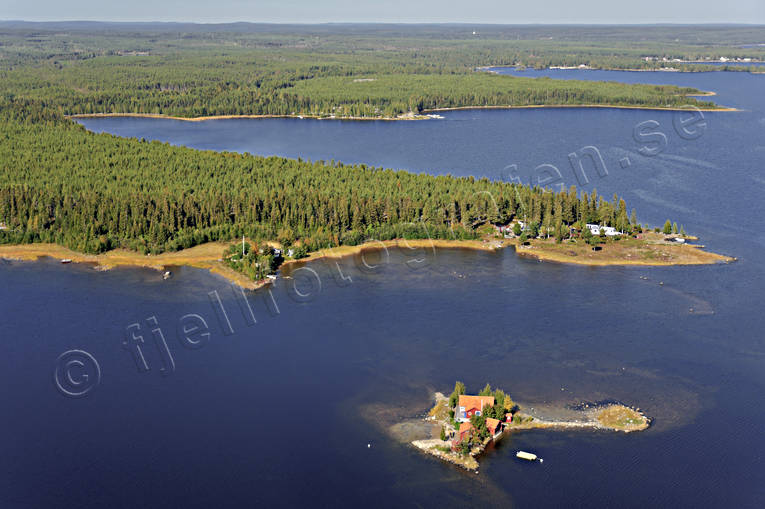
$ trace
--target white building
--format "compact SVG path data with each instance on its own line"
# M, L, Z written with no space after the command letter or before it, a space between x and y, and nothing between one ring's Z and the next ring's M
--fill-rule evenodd
M609 226L603 226L595 224L586 224L586 228L588 228L592 234L596 236L600 235L600 231L603 230L606 236L617 236L623 234L614 228Z

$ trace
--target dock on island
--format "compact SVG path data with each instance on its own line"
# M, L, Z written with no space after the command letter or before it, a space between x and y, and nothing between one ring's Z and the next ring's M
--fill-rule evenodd
M537 459L537 455L527 452L523 451L519 451L516 453L516 457L530 461L536 461Z

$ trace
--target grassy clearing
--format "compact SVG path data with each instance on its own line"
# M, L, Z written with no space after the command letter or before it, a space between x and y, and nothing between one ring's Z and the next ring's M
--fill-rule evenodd
M603 244L601 251L593 251L591 246L581 241L573 243L567 241L559 244L553 239L531 241L531 246L517 246L517 251L520 255L537 257L542 260L598 266L615 265L642 265L649 266L710 264L736 261L731 257L702 250L703 246L673 243L664 240L664 235L655 233L644 233L640 239L628 238Z

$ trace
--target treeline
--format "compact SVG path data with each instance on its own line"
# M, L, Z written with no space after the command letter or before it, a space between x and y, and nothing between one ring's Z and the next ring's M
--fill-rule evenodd
M598 222L619 227L630 223L623 199L604 200L595 193L579 196L574 188L560 193L482 179L439 177L369 167L205 151L91 133L42 105L21 101L1 101L0 106L0 224L0 243L54 242L79 251L94 253L121 247L152 253L186 248L209 241L237 239L244 235L255 241L276 239L288 246L298 242L311 250L345 244L357 244L371 238L476 238L476 229L485 223L506 224L516 217L553 227L578 221Z
M632 106L684 106L690 104L705 107L714 107L713 103L700 101L687 97L695 89L641 84L627 86L616 82L560 81L544 78L518 78L486 73L474 73L469 75L371 75L364 78L352 77L324 77L301 81L281 93L283 104L289 105L288 109L320 114L328 111L338 116L352 116L397 115L411 111L416 113L431 109L476 106L575 105L602 104Z

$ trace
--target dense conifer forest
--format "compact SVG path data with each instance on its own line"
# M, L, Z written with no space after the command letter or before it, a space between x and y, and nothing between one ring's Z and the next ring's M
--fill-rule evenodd
M377 168L196 150L87 132L84 128L43 107L29 103L4 102L0 121L0 219L7 229L0 231L0 243L55 242L83 252L99 252L122 246L148 253L186 248L209 241L241 238L272 239L289 246L299 240L310 250L342 244L356 245L368 238L476 238L476 227L487 223L504 224L517 217L553 228L579 220L598 221L625 227L629 224L626 206L622 200L607 201L595 195L578 197L575 190L558 193L485 179L440 177Z
M227 114L303 114L347 116L389 116L441 107L542 104L711 105L684 96L693 90L653 86L523 79L477 72L478 66L524 62L532 65L592 63L633 65L641 54L655 54L659 47L619 42L618 36L595 31L591 42L583 41L576 30L561 30L555 51L542 30L485 28L494 38L471 38L464 27L318 27L227 26L203 29L194 25L157 25L110 27L85 23L66 26L2 23L0 27L0 244L53 242L91 254L121 247L151 253L182 249L210 241L247 237L256 241L273 240L311 250L342 244L357 244L369 238L475 238L481 224L505 224L518 217L557 232L576 221L599 222L625 229L631 224L624 201L569 191L559 193L482 179L425 176L365 166L192 150L160 143L89 133L65 115L82 113L155 113L188 116ZM716 41L724 36L710 29L710 44L667 44L684 57L726 55L758 56L763 50L728 46ZM744 33L741 45L756 36Z
M218 25L207 26L164 24L23 24L0 23L0 92L4 97L37 100L66 114L109 113L149 113L189 117L212 115L294 114L388 116L434 108L489 105L598 104L657 106L702 105L708 107L713 104L687 97L691 89L624 84L541 80L488 75L475 69L482 66L519 64L537 67L576 65L622 68L653 68L685 66L663 59L764 59L765 47L743 44L748 41L760 42L758 29L677 28L673 31L657 28L485 27L475 35L465 26L324 26ZM720 43L725 36L742 44ZM747 66L730 66L730 70L748 70ZM646 42L646 29L656 32Z

